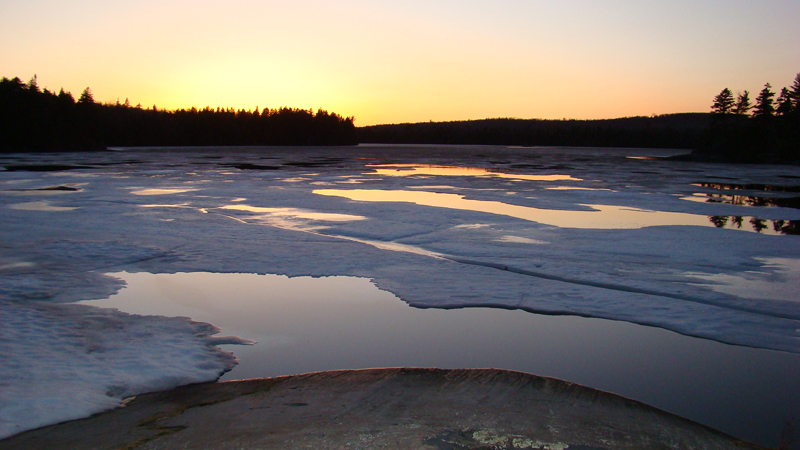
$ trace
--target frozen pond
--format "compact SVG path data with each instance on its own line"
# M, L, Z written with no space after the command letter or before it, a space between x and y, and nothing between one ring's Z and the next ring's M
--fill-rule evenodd
M381 365L456 367L494 366L554 376L627 395L723 428L753 436L757 416L780 428L791 394L772 395L773 387L790 393L800 347L799 168L685 163L652 158L677 153L667 150L426 146L361 146L344 148L139 149L90 154L0 156L0 236L0 310L8 320L0 338L8 342L0 413L15 420L2 425L0 436L112 407L133 393L215 378L232 363L216 346L243 340L213 337L214 329L173 316L186 316L222 327L222 334L257 340L259 345L226 347L243 360L227 377L267 376L308 370ZM193 280L188 287L215 300L169 313L148 284L148 274L203 273L202 280L221 280L222 274L286 275L287 294L266 304L246 295L245 281L232 281L224 295ZM313 317L340 321L337 329L318 325L303 330L337 336L342 342L307 335L273 332L288 323L313 324ZM131 315L72 302L106 298L119 292L115 299L132 296L123 310L166 317ZM318 287L310 294L294 284L310 276L346 287ZM249 314L240 321L208 305L224 300ZM374 326L378 337L364 338L353 324ZM268 329L241 327L244 319L269 324ZM286 314L276 324L259 306ZM754 412L745 407L758 394L764 407ZM264 349L284 354L275 358L250 357ZM298 353L289 342L317 342ZM728 414L714 416L698 397ZM47 405L73 403L69 411ZM320 303L338 291L351 293ZM318 355L305 362L295 354ZM258 289L279 292L278 284Z

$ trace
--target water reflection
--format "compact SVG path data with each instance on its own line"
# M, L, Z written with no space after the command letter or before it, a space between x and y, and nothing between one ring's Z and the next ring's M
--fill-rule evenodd
M483 168L470 167L408 164L383 164L381 165L367 165L367 167L375 167L374 172L366 173L370 175L393 176L462 176L491 177L518 180L541 181L582 181L581 179L575 178L568 175L534 175L506 173Z
M702 187L720 190L745 190L771 192L800 192L800 186L789 186L765 184L745 184L700 182L691 184L694 186Z
M106 300L81 302L90 305L117 308L127 313L186 316L222 327L221 335L236 335L258 341L255 346L229 346L242 363L223 378L237 379L337 369L406 366L452 368L495 367L557 377L625 395L740 436L767 442L778 436L786 418L796 414L800 399L800 386L794 381L800 370L800 355L734 346L688 337L656 328L616 321L564 316L545 316L523 312L482 308L454 310L415 309L365 279L347 277L295 278L273 275L191 273L160 274L124 273L110 274L126 280L128 287Z
M796 220L767 220L754 217L740 216L712 216L708 219L715 227L748 231L752 231L757 233L773 235L800 235L800 221Z
M182 193L196 191L197 189L178 188L168 189L148 188L150 189L143 189L131 191L132 194L139 195L147 196L152 195L164 195Z
M543 224L566 228L599 229L636 229L650 226L677 225L712 226L706 216L685 213L656 211L609 205L580 205L592 209L583 211L565 210L552 210L508 204L496 201L469 200L458 194L440 193L421 191L387 190L347 190L321 189L312 191L316 194L342 197L357 201L378 202L406 202L425 206L464 210L508 216Z
M604 188L591 188L585 187L563 186L557 186L555 187L547 187L544 189L549 190L574 190L597 191L609 191L614 192L610 189Z
M151 208L192 208L191 204L187 202L183 202L185 203L175 204L147 204L139 205L140 207Z
M689 201L711 203L722 203L740 206L763 207L780 207L800 209L800 197L781 198L757 196L727 194L705 193L696 193L689 197L682 198Z

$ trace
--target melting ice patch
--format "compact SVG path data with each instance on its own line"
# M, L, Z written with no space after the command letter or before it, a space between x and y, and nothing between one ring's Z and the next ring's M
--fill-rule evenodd
M38 201L36 202L28 202L9 205L9 208L16 210L27 211L37 211L56 212L71 211L77 209L76 207L71 207L53 206L50 202L46 201Z
M236 210L267 214L271 215L293 217L312 220L331 221L336 222L345 221L362 220L366 217L346 214L326 213L322 213L314 211L292 208L279 208L257 207L246 205L225 205L218 209Z
M0 264L0 271L10 270L27 269L37 266L33 263L29 262L12 262L8 263Z
M364 220L368 219L363 216L346 214L330 213L326 213L296 208L280 208L258 207L243 204L229 205L222 206L216 209L224 210L243 211L258 214L250 217L245 221L250 222L254 221L282 228L297 230L310 231L325 227L323 225L315 224L315 222L347 222Z
M755 258L763 264L761 271L750 271L735 275L692 272L687 275L707 282L697 284L709 287L715 291L750 299L786 301L800 303L797 290L797 280L800 280L800 259L782 258Z
M506 235L495 240L501 242L517 243L528 244L542 245L547 244L547 242L539 240L522 237L517 236Z
M187 318L131 315L116 310L71 304L18 303L0 302L0 315L3 319L0 335L3 363L6 369L0 383L0 439L29 429L83 417L120 406L124 398L143 392L157 391L193 383L213 381L237 364L234 356L214 346L222 344L248 344L253 342L235 337L213 337L220 329L206 323L194 322Z

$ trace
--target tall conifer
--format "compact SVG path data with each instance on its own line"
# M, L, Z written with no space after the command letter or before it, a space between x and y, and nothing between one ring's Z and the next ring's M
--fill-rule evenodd
M775 112L773 98L775 94L771 89L770 83L766 83L764 87L759 94L756 100L756 103L753 109L753 118L767 118L773 116Z
M741 116L746 116L752 108L749 97L749 92L746 90L739 94L733 111L736 115Z
M735 103L731 89L725 88L714 98L714 102L712 105L712 113L719 114L730 114L732 111Z

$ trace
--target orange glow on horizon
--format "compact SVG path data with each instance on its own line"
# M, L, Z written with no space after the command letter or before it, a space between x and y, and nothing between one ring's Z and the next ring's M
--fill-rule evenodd
M34 0L0 5L0 76L28 78L37 73L40 85L56 91L63 87L77 97L89 85L98 102L125 102L168 109L215 107L242 109L289 107L326 110L355 118L358 126L386 123L467 120L502 117L553 119L598 119L709 110L711 100L723 88L756 92L768 81L777 89L789 85L800 67L796 43L800 41L800 4L735 1L736 5L721 11L706 3L643 4L633 0L614 0L603 4L587 0L567 0L557 3L508 0L495 5L448 0L432 3L347 0L333 4L319 0L300 0L290 3L235 0L221 4L183 0L80 0L67 4L50 0Z

